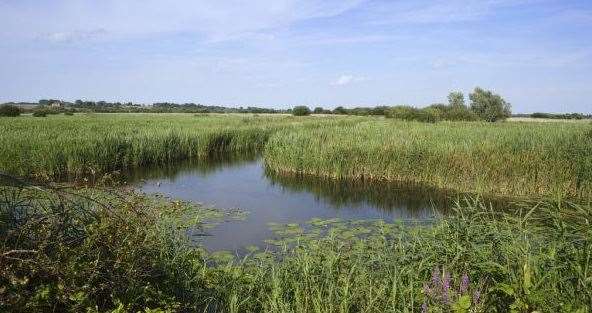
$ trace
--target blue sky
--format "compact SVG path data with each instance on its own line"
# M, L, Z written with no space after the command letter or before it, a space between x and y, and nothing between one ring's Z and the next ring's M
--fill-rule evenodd
M165 101L244 106L289 107L302 104L328 107L408 104L421 106L444 101L449 91L458 90L467 93L476 86L494 90L512 103L515 112L592 112L592 0L441 0L437 1L309 0L194 1L126 0L0 0L0 101L35 100L49 98L145 102Z

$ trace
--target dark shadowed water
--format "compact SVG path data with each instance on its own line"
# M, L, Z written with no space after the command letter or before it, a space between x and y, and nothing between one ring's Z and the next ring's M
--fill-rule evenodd
M249 212L245 220L225 222L208 231L208 236L202 237L204 245L211 250L236 250L249 245L261 245L264 240L272 236L267 223L303 223L313 218L370 219L383 219L387 221L429 221L440 211L446 210L452 203L454 197L435 190L410 186L379 183L367 184L299 177L274 176L266 171L262 160L258 157L215 159L197 164L186 163L174 167L142 170L130 174L129 180L142 191L151 194L159 194L176 199L190 201L221 209L238 209Z

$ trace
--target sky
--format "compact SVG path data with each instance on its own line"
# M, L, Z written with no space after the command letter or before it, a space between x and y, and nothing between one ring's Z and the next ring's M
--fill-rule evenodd
M341 105L346 107L405 104L419 106L445 101L449 91L469 92L477 86L497 92L513 105L513 112L575 112L592 113L592 0L317 0L170 0L0 0L0 101L35 101L42 99L129 101L146 104L163 101L183 103L190 102L215 105L287 108L297 105L333 107Z

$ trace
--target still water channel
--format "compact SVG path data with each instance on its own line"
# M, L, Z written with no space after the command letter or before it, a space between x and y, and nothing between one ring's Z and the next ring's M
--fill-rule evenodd
M261 158L254 156L250 157L217 158L206 162L178 164L173 167L145 169L131 173L129 177L131 184L141 191L150 194L157 194L174 199L194 202L206 206L229 210L247 211L246 219L238 221L226 221L207 231L207 236L199 236L201 241L207 249L237 251L249 245L263 245L263 240L273 237L267 223L303 223L313 218L340 218L345 220L366 219L382 219L386 221L430 221L441 212L447 210L458 196L427 188L381 183L366 184L299 177L289 177L272 175L267 171Z

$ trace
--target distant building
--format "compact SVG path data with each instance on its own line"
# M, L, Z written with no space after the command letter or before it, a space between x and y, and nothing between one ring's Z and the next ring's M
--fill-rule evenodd
M63 107L63 103L60 101L55 101L51 102L49 106L53 108L58 108Z

